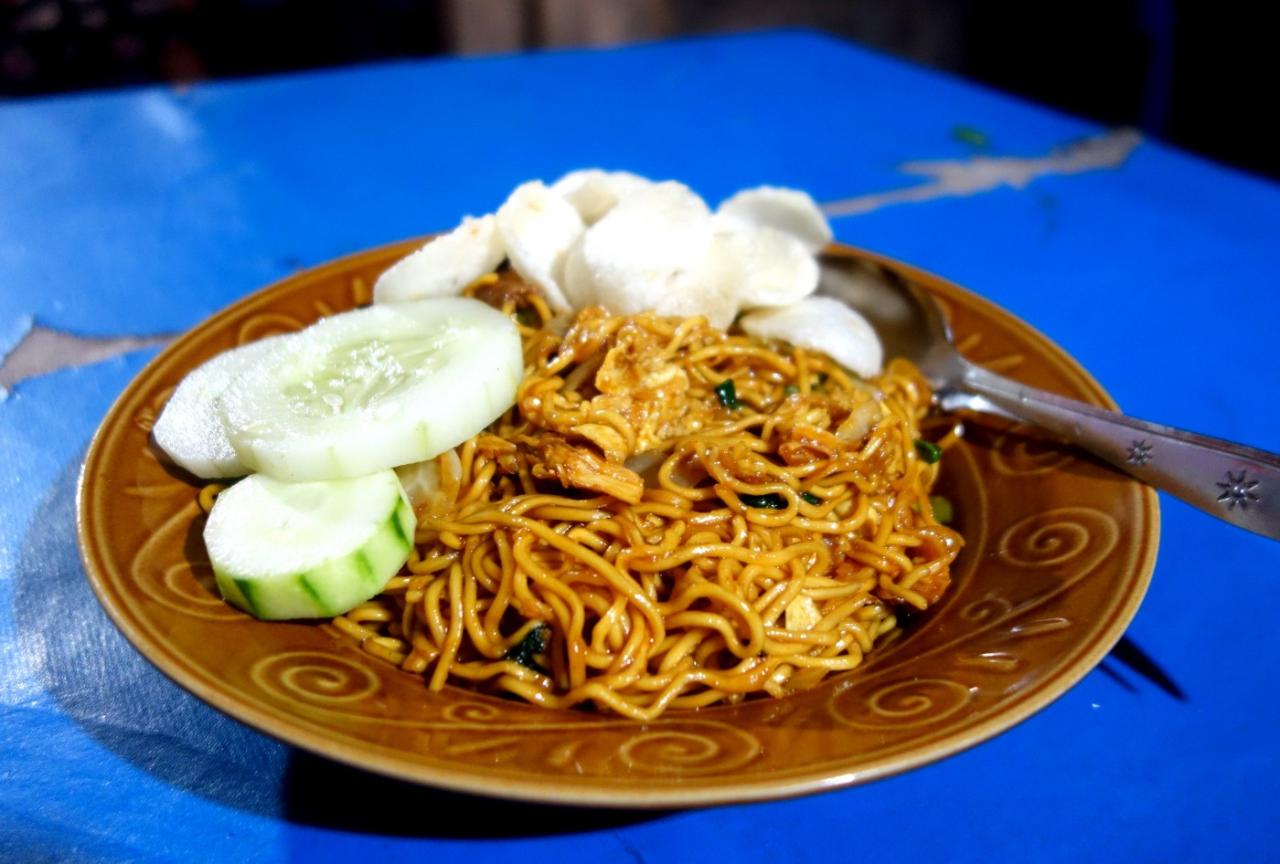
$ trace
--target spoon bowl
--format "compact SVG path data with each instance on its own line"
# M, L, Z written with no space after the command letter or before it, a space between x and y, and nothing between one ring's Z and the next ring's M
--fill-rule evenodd
M926 289L909 278L873 262L836 253L822 255L819 293L845 302L865 317L880 336L886 357L902 357L915 363L933 386L936 404L945 412L964 410L996 414L1046 429L1063 440L1088 451L1122 471L1175 496L1227 522L1273 539L1280 539L1280 456L1258 449L1130 417L1043 391L1001 376L963 358L955 347L945 315Z

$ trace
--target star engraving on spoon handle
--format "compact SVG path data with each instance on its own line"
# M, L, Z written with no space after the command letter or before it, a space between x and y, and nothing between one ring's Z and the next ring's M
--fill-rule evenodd
M1238 476L1227 470L1224 481L1216 484L1222 491L1216 500L1230 510L1234 509L1237 504L1243 509L1247 509L1250 504L1259 503L1262 498L1253 491L1259 486L1259 480L1249 480L1246 471L1242 470Z
M1128 452L1126 461L1132 464L1140 466L1144 465L1151 461L1153 457L1153 445L1147 443L1145 439L1133 440Z

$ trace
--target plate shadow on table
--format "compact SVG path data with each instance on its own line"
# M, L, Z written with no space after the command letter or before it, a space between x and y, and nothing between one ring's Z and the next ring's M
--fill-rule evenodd
M278 793L289 749L224 715L177 687L132 648L111 622L90 589L77 549L75 493L81 459L66 467L39 504L22 544L15 583L14 616L21 633L19 644L32 650L31 665L63 713L108 750L168 784L222 804L264 816L279 815Z
M295 823L365 833L404 836L483 837L508 838L602 830L663 817L658 811L609 811L503 802L431 789L361 771L284 745L213 709L171 682L131 647L107 617L90 588L77 550L75 494L81 458L65 468L40 502L22 542L16 573L13 613L26 662L65 715L107 750L170 786L217 803L268 818L281 818ZM478 826L474 815L486 815Z
M434 789L377 775L296 749L290 753L282 788L283 817L292 822L351 832L458 839L511 839L606 830L663 818L668 812L655 810L595 809L509 801Z

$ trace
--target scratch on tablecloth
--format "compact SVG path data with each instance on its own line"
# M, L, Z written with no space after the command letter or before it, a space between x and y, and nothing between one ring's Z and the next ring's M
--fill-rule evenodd
M1047 155L1036 157L1001 157L975 156L967 159L907 162L898 167L903 173L930 178L929 182L907 187L827 202L822 205L823 212L831 218L863 214L894 204L923 202L948 197L963 197L1004 187L1022 189L1038 178L1051 175L1067 175L1120 167L1143 140L1139 132L1131 129L1120 129L1055 148Z
M27 330L11 350L0 358L0 399L4 398L15 385L24 380L69 368L92 364L134 351L167 343L176 335L168 333L148 336L88 337L48 327L32 322Z

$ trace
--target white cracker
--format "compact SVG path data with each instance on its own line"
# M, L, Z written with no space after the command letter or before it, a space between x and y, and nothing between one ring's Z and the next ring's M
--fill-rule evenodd
M566 254L564 271L563 288L567 301L575 311L599 303L593 275L583 256L583 245L590 228L574 244Z
M422 247L394 264L377 278L373 291L373 299L377 303L407 301L443 296L456 296L472 281L494 270L506 256L492 214L477 218L465 217L460 225L452 231L430 241Z
M756 310L739 318L739 325L748 335L784 340L794 345L823 352L843 366L866 379L879 373L883 359L883 349L871 325L858 313L842 302L824 296L811 296L787 307Z
M584 234L579 253L581 260L572 262L576 295L593 289L595 300L615 314L631 314L648 311L671 316L705 315L717 326L726 327L732 322L737 306L731 277L733 272L714 239L713 222L704 201L683 184L668 181L633 191ZM578 287L590 283L591 289Z
M552 193L541 181L532 181L518 186L496 213L497 228L511 265L525 280L537 286L553 311L562 312L571 308L562 288L565 255L581 235L585 226L576 209L557 194Z
M716 214L736 224L747 227L770 227L792 235L802 242L810 252L819 252L833 237L831 228L815 201L804 191L781 187L761 186L740 191L720 204Z
M722 245L726 254L736 265L735 288L739 304L744 309L788 306L815 292L819 279L819 267L812 253L794 236L769 227L756 228L742 227L716 233L716 242Z
M575 207L583 221L588 225L594 224L622 199L633 192L653 184L650 180L627 171L607 171L594 168L573 171L563 176L550 187L551 191L559 195Z

